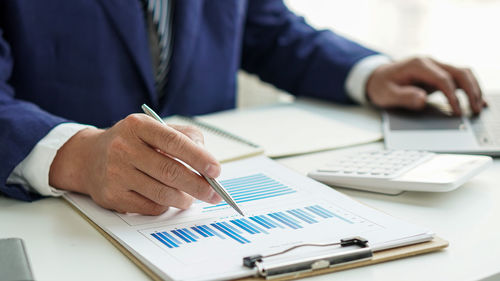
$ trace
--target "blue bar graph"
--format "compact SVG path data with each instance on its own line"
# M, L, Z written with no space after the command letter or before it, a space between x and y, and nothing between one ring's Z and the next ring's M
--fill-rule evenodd
M276 231L293 230L301 229L318 223L329 222L335 219L339 219L347 223L353 224L355 222L343 217L328 209L319 205L313 205L301 208L297 208L265 214L252 216L247 218L231 219L212 223L172 229L167 231L157 231L150 234L151 236L169 249L173 249L184 246L196 244L197 241L205 239L227 239L227 241L235 241L240 244L247 244L251 243L250 237L254 237L271 234ZM255 176L254 180L262 177Z
M232 226L229 223L225 222L220 222L224 225L229 228L233 231L239 234L242 234L243 232Z
M196 230L197 229L202 232L205 233L208 237L212 237L215 235L213 234L209 231L205 230L204 228L200 226L196 226Z
M174 242L179 245L183 243L182 242L174 237L174 236L171 235L167 232L162 232L158 234L163 237L164 236L169 237L167 238Z
M258 200L280 196L297 192L295 190L263 174L259 173L254 175L219 181L237 203L241 203ZM210 209L228 205L224 201L219 204L204 207L204 209Z
M214 230L210 229L208 226L204 225L201 226L201 227L212 234L213 235L214 235L222 239L225 239L225 237Z
M309 207L305 207L306 209L323 218L326 218L331 217L321 211L317 209L312 206L307 206Z
M296 229L300 228L300 226L299 226L294 223L290 221L285 219L277 213L273 213L268 215L270 216L270 217L282 223L291 228Z
M244 238L238 234L234 232L222 224L220 223L213 223L212 226L216 228L220 231L232 238L241 244L250 243L250 241Z
M272 226L266 223L261 219L260 219L256 216L252 217L250 217L250 219L268 229L274 228Z
M189 230L185 228L182 230L189 235L191 237L195 239L196 239L200 238Z
M277 227L280 228L284 228L284 226L280 225L282 224L276 222L276 221L271 220L270 218L263 215L259 216L262 220L269 224L273 226L273 228Z
M348 223L353 224L353 222L347 219L332 212L318 205L315 205L316 208L331 216L336 217Z
M255 234L257 233L243 223L242 224L241 220L231 220L230 222L234 224L243 230L250 234Z
M191 240L187 237L186 237L178 230L172 230L172 234L173 233L184 241L188 243L191 243Z
M306 213L304 210L300 209L293 209L297 212L301 214L306 217L310 218L312 220L316 220L314 219L315 217L315 216L309 213Z
M175 244L171 243L171 241L165 240L163 237L159 236L159 233L152 233L151 235L154 237L169 248L173 248Z
M199 229L195 226L190 228L192 229L198 233L199 234L203 236L203 237L207 237L210 235L208 235L203 231L200 229Z
M263 233L267 234L268 232L251 222L244 218L242 219L240 219L253 229L259 233Z
M196 242L195 238L188 234L185 230L186 229L178 229L177 231L179 232L185 237L192 242Z
M304 216L304 215L300 213L295 210L288 210L287 212L305 222L310 224L318 222L314 220L309 218L310 217Z

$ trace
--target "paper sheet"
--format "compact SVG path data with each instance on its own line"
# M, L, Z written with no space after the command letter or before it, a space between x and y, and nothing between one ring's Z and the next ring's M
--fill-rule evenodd
M360 144L381 140L382 136L378 119L368 123L376 125L369 129L355 126L341 117L351 116L335 108L312 107L304 103L299 104L283 104L272 106L238 110L234 110L196 117L201 121L223 129L259 145L263 147L267 156L272 157L278 157L305 153ZM332 116L340 116L339 120L335 120Z
M164 214L156 217L130 214L119 214L100 208L87 197L75 194L64 195L76 206L108 233L138 257L162 278L177 280L212 280L229 279L252 275L253 271L242 266L243 256L276 252L298 244L335 242L342 238L358 235L366 238L375 251L418 241L430 240L433 236L429 230L402 221L363 205L328 187L296 173L265 157L260 156L224 164L220 181L233 196L247 216L243 218L224 203L215 206L197 201L190 209L182 211L172 208ZM308 250L303 250L293 254L304 254Z

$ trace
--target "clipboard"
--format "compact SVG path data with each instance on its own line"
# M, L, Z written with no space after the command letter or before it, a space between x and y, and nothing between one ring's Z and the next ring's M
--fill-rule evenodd
M301 272L284 276L271 278L274 280L280 281L287 280L291 280L323 274L380 263L384 262L418 255L441 250L449 246L449 242L439 237L435 236L431 241L423 242L406 246L398 247L382 251L372 252L371 258L357 261L350 261L330 267L313 270L305 272ZM136 257L127 249L89 218L81 211L72 204L66 200L65 200L69 205L112 244L149 276L153 281L164 281L157 274ZM236 279L239 281L245 281L266 280L265 278L261 277L250 276L244 278ZM360 245L360 241L350 241L352 243ZM357 236L351 239L359 239Z

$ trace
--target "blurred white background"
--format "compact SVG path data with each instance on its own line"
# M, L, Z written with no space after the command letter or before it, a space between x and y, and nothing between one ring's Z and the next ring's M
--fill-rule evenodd
M442 61L472 68L486 93L492 91L500 91L500 0L308 0L285 0L290 9L304 17L308 23L317 28L328 29L382 52L396 59L419 55L431 56ZM243 73L239 73L238 105L243 107L290 100L290 96L268 85L264 85L256 77Z

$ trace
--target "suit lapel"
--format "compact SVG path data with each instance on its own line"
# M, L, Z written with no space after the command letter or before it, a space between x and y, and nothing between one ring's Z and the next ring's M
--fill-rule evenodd
M136 65L145 84L150 101L155 108L158 106L154 85L154 79L146 27L143 12L140 6L140 0L98 0L123 42Z

